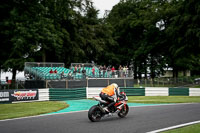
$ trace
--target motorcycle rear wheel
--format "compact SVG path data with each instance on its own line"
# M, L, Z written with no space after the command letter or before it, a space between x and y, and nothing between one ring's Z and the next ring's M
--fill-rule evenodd
M96 122L100 121L102 116L102 112L99 106L95 105L93 106L92 106L88 112L88 116L89 120L93 121L91 122Z
M127 104L126 106L125 104L126 108L123 106L122 108L118 114L118 115L120 118L124 118L128 113L129 112L129 108Z

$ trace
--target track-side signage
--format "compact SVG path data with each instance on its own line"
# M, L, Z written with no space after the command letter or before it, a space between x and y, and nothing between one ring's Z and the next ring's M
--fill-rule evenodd
M10 92L8 91L0 91L0 102L9 102L10 100Z
M18 101L27 101L34 100L38 100L38 90L36 89L25 90L19 89L21 90L12 90L0 91L0 103L12 102L15 101L15 102Z

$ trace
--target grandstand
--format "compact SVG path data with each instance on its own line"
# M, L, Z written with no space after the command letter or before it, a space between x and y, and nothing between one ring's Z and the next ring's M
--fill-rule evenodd
M63 63L49 63L31 62L25 62L24 73L27 80L25 82L25 88L68 88L89 87L95 87L99 86L100 87L105 86L112 83L117 83L121 86L124 87L128 87L133 86L133 77L118 77L115 75L110 71L105 71L99 70L97 65L86 63L72 63L70 68L66 68ZM82 67L77 71L75 71L75 66L79 66L80 65ZM50 73L51 69L53 71L57 70L57 72L56 73ZM92 73L92 68L95 68L95 73ZM119 74L121 72L116 70L115 74ZM82 69L86 71L83 73Z
M71 64L71 68L66 68L64 67L64 63L50 63L32 62L27 62L26 61L24 70L25 74L25 77L27 77L27 79L37 79L48 80L52 80L71 79L83 79L87 77L90 78L101 78L99 77L107 78L111 78L112 76L110 72L106 71L104 72L99 70L94 64L90 63L73 63ZM79 66L80 64L81 66L80 72L75 71L75 66ZM95 67L95 74L92 74L92 67ZM50 70L57 70L57 73L50 73ZM82 72L83 68L85 70L85 74L83 73Z
M27 62L26 61L24 70L25 72L25 77L27 77L29 79L34 79L51 80L58 80L67 78L70 79L79 79L83 77L82 74L73 74L73 70L64 67L64 63L43 63L31 62ZM50 73L50 70L54 71L57 70L57 73Z
M64 72L66 74L68 74L71 70L64 68L64 63L48 63L32 62L26 62L25 64L24 71L25 77L28 79L39 79L50 80L61 79L61 73ZM48 72L52 69L53 71L56 70L57 70L57 73L54 73L52 74Z

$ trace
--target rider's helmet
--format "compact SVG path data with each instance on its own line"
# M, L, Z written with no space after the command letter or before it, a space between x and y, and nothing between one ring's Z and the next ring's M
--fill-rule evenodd
M116 83L112 83L112 84L115 88L116 90L118 87L118 85Z

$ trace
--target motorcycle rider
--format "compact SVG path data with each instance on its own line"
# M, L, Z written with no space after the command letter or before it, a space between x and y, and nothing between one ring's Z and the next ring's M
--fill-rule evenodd
M99 94L102 100L108 101L109 103L109 105L105 107L104 106L104 110L107 112L111 112L108 110L110 110L110 106L111 108L114 104L115 105L116 102L120 96L120 90L117 84L115 83L111 83L113 84L106 86L108 87L103 88L100 94Z

